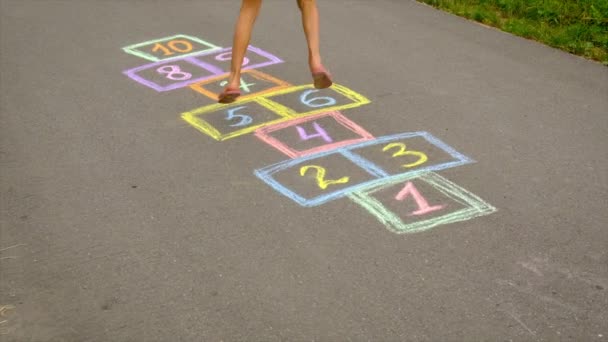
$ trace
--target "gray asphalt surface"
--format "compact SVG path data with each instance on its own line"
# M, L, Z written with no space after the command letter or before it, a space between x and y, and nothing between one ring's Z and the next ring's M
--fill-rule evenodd
M413 234L395 235L351 200L341 199L313 208L303 208L272 189L253 174L254 170L289 158L249 135L217 143L182 120L179 113L214 102L186 88L160 94L125 77L123 71L149 62L123 52L123 46L181 33L199 37L220 46L230 46L239 1L207 1L0 0L1 135L0 340L7 341L608 341L608 69L602 65L444 13L412 1L320 1L323 57L338 82L368 97L372 103L342 113L376 136L425 130L478 162L437 172L499 209L493 214ZM310 83L305 43L295 2L266 0L251 43L286 61L260 70L295 85Z

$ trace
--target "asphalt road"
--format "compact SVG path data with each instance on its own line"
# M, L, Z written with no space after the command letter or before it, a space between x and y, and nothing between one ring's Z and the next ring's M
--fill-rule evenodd
M255 175L254 171L291 158L250 133L219 142L183 121L181 114L215 102L187 87L160 93L124 75L123 71L152 62L123 51L122 47L178 34L194 36L220 47L230 46L239 1L213 0L134 1L71 0L0 0L1 175L0 278L0 341L608 341L608 69L602 65L405 0L321 0L322 54L337 83L369 99L371 103L339 111L375 138L409 132L427 132L472 161L432 172L493 208L478 217L438 225L414 232L391 231L356 202L343 196L314 207L300 206ZM294 1L266 0L251 44L285 61L257 70L294 85L310 84L305 43ZM413 211L425 209L416 192L428 202L425 213L436 219L465 202L444 197L429 183L404 178L376 198L407 224L424 220ZM292 168L276 177L281 184L311 198L324 191L315 185L315 173L298 176ZM323 160L328 169L323 181L349 175L351 184L373 176L344 159ZM447 165L451 157L419 137L408 150L428 151L428 165ZM330 122L329 134L351 134ZM289 106L302 106L292 98L283 98ZM342 189L346 184L334 183L326 189ZM284 136L288 144L302 143Z

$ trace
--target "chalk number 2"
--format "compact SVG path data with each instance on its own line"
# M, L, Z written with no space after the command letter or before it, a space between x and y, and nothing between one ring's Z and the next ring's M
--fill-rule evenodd
M312 169L316 171L315 177L317 181L317 184L321 189L326 190L329 185L342 184L348 183L350 179L349 177L343 177L339 179L335 180L326 180L325 177L326 173L326 169L320 166L314 165L308 165L300 168L300 176L305 176L308 170Z

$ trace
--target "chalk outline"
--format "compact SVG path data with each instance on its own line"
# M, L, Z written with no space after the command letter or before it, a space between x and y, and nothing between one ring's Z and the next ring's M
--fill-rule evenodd
M346 196L350 193L357 191L362 191L396 179L403 180L412 179L425 172L442 170L448 168L474 163L474 160L460 153L426 131L401 133L382 137L376 139L302 157L296 159L286 160L254 171L255 175L278 192L305 207L310 207L320 205L332 200ZM327 156L334 154L340 154L376 178L372 180L314 197L307 199L284 186L274 179L271 175L307 161ZM372 162L358 155L352 151L358 148L395 140L399 140L411 137L422 137L430 143L441 149L456 160L419 168L394 175L390 175Z
M222 141L252 132L261 127L278 123L293 119L290 117L285 117L282 115L271 110L267 100L258 97L247 100L239 101L229 104L223 104L219 103L203 107L187 112L182 113L181 118L203 133L213 138L218 141ZM256 103L269 110L280 118L271 121L263 122L259 124L250 126L227 133L224 134L220 132L208 122L200 117L206 114L212 113L232 107L237 107L250 103Z
M358 107L372 102L369 99L362 95L344 86L334 83L330 88L339 94L354 102L346 104L325 107L305 112L298 112L275 101L272 103L274 112L281 113L286 116L299 117L317 114L325 112L334 111ZM273 97L291 93L306 89L315 89L311 83L306 85L300 85L278 91L271 94L265 95L265 97Z
M374 139L374 136L356 123L350 120L338 111L332 111L314 115L301 117L273 125L260 128L255 131L254 135L261 140L292 158L297 158L312 154L326 151L360 142L366 141ZM269 134L304 122L313 121L324 117L331 117L340 125L350 131L361 137L351 139L343 140L337 142L325 144L302 151L291 148L287 144Z
M268 61L262 62L255 64L249 65L242 67L242 71L246 70L264 67L271 65L277 64L284 63L284 61L278 57L268 52L248 44L247 50L255 53L259 55L268 59ZM232 46L227 48L223 48L219 50L215 50L208 53L198 54L191 58L204 57L211 55L224 53L232 50ZM224 76L228 74L230 70L225 70L210 63L201 60L197 60L200 62L208 65L212 65L216 68L223 71L217 76Z
M418 175L416 178L411 178L407 180L420 180L426 183L450 199L466 206L465 208L440 216L407 224L396 214L387 208L377 199L372 196L373 193L386 189L406 180L400 179L388 180L374 188L351 193L348 197L378 219L389 231L398 234L416 233L430 229L440 225L447 224L469 220L478 217L488 215L497 211L497 209L479 197L436 173L432 172L426 172Z
M216 104L205 106L191 110L182 114L182 118L200 131L210 136L219 141L222 141L239 136L250 133L259 128L276 124L295 118L311 115L343 108L351 108L365 104L370 102L362 102L354 104L341 105L330 107L326 107L317 111L313 111L305 114L292 114L294 111L271 100L272 96L280 95L313 86L311 85L301 85L257 96L228 105ZM199 116L224 108L251 102L256 102L283 118L262 123L258 125L247 127L224 135ZM369 100L361 95L346 87L334 84L332 87L337 87L339 93L350 99L354 98L359 99ZM289 109L288 111L282 110L276 110L277 106Z
M184 87L207 80L211 78L219 77L223 77L229 73L216 66L200 60L196 58L211 55L218 53L222 53L227 50L231 50L231 48L224 49L209 51L186 57L175 58L147 64L143 65L123 71L124 74L135 81L159 92L164 92ZM209 75L180 82L172 83L166 86L159 85L138 75L138 72L156 67L162 65L178 62L179 61L185 61L212 73ZM265 51L250 45L247 49L269 59L268 61L252 65L244 69L258 68L274 64L283 63L281 59Z
M292 84L257 70L253 69L242 70L242 74L249 74L258 79L271 82L276 85L259 92L256 92L245 95L241 95L239 99L243 100L262 95L293 86ZM226 78L227 74L211 78L207 80L190 85L190 88L197 92L202 94L214 100L218 100L218 94L204 88L204 86Z
M145 59L155 62L166 61L172 59L178 59L202 53L211 52L222 48L196 37L191 36L183 34L178 34L173 36L157 39L152 40L127 46L122 48L124 52ZM169 41L178 38L185 38L203 45L210 47L204 50L198 50L194 52L183 54L173 57L163 58L159 58L149 53L147 53L137 49L144 46L156 43L163 41Z

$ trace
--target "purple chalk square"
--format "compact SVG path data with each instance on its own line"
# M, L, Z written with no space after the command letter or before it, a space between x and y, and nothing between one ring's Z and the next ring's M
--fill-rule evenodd
M283 63L284 61L278 57L270 53L256 47L250 45L248 47L246 55L243 62L242 68L243 70L252 69L256 69L275 64ZM191 57L207 65L212 65L218 69L222 70L224 73L228 73L230 69L232 48L223 48L223 49L207 52L193 56Z
M214 66L203 62L193 57L187 57L187 58L164 61L147 64L123 71L123 73L133 80L141 84L151 88L159 92L164 92L188 86L194 83L201 82L224 73L224 71Z

